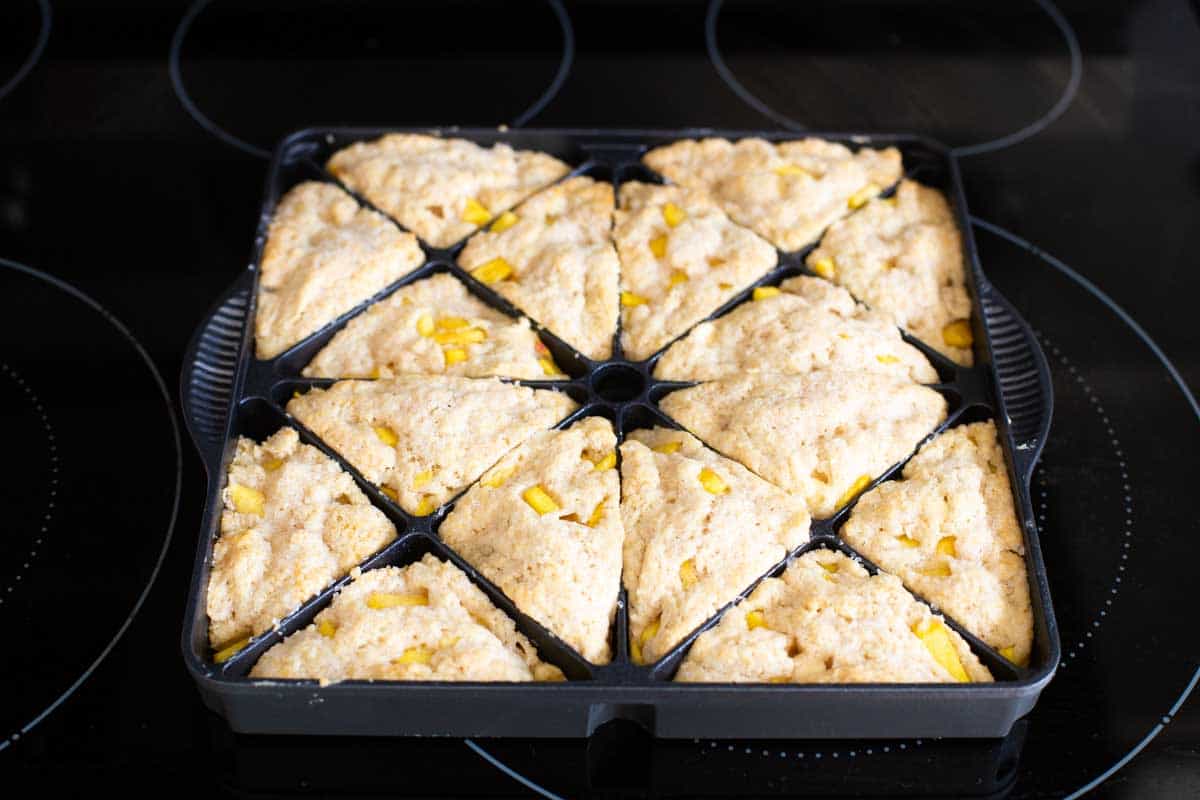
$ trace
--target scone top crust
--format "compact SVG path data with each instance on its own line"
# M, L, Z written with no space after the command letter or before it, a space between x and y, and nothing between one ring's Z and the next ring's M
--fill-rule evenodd
M281 198L270 224L259 267L259 290L255 324L257 357L263 359L272 358L421 265L425 257L413 235L401 231L382 215L361 207L350 195L329 183L307 181L296 186Z
M848 213L865 199L879 193L900 178L902 171L900 152L894 148L851 150L843 145L815 138L774 143L758 138L743 139L735 143L725 139L711 138L700 140L683 140L649 151L642 161L675 183L708 190L735 221L755 231L782 250L794 252L817 238L826 227Z
M1023 553L1023 541L995 425L989 421L960 426L947 431L924 446L905 467L902 480L884 483L862 497L840 532L843 538L882 568L899 576L910 587L1015 663L1027 664L1031 650L1033 631L1032 612Z
M622 304L622 345L626 356L634 360L644 360L775 266L778 255L772 246L753 232L731 221L703 190L632 182L623 184L620 193L621 206L615 217L614 239L621 262Z
M593 415L565 429L539 433L495 464L460 500L439 528L442 539L504 591L523 612L533 616L592 663L605 664L611 659L609 635L620 587L623 529L618 505L620 489L616 468L616 438L609 420Z
M340 591L311 624L268 650L251 671L252 678L318 679L322 685L347 679L386 680L506 681L563 680L561 670L540 660L533 645L463 572L429 554L420 561L404 567L383 567L362 574Z
M796 374L825 370L877 372L921 383L937 382L937 372L921 352L904 341L891 318L855 302L846 290L818 278L801 276L784 281L776 291L742 305L720 318L699 325L664 353L655 366L655 377L668 380L710 380L756 372Z
M461 266L589 358L600 360L610 357L618 312L619 261L611 240L614 198L612 185L579 175L535 195L489 229L472 237L458 257Z
M817 518L829 517L890 466L902 460L946 418L947 402L938 392L903 379L867 372L817 372L803 375L753 374L716 380L674 392L661 401L662 410L725 456L737 459L760 476L806 499L810 513Z
M809 267L849 289L852 294L872 308L891 315L896 323L959 364L969 365L973 362L968 321L972 307L965 286L965 268L960 231L945 196L939 190L905 179L892 198L872 200L858 212L832 226L806 261Z
M404 286L354 319L338 332L302 372L307 377L350 378L385 378L407 373L459 375L469 377L499 376L533 380L561 376L555 364L525 318L515 319L495 310L471 294L461 282L445 272Z
M542 152L516 151L501 142L487 149L467 140L415 134L390 134L373 141L356 143L332 155L326 167L347 185L430 244L440 248L449 247L525 197L570 172L567 164Z
M729 610L719 624L699 636L677 672L676 681L791 683L909 683L992 682L991 674L970 649L964 639L906 591L897 577L885 574L871 576L860 564L833 550L815 550L794 561L779 578L766 578L744 602Z
M380 510L373 507L349 474L317 449L300 443L296 431L284 427L261 444L240 436L222 495L223 505L219 536L214 544L213 561L207 596L210 642L219 651L243 639L264 632L311 597L396 537L396 529Z
M403 375L392 379L339 381L326 390L314 389L288 402L287 410L350 462L366 479L381 486L406 512L420 516L430 514L471 483L504 454L535 433L549 428L577 407L569 397L557 391L532 389L491 379L475 379L449 376Z
M631 650L635 661L651 664L807 539L810 520L803 500L763 480L738 463L717 454L686 432L665 428L633 430L621 446L621 515L625 527L624 578L629 597Z

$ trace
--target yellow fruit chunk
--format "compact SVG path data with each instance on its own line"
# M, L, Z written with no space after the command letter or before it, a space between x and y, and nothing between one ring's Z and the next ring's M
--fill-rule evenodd
M507 480L515 471L515 466L508 467L495 470L486 478L482 481L483 485L492 488L498 488L504 484Z
M536 353L540 355L549 355L549 350L540 339L535 341L534 348Z
M727 493L730 489L723 479L713 471L707 467L702 469L699 474L699 480L704 489L710 493L716 495Z
M427 470L419 473L414 476L412 481L414 489L420 489L432 480L434 473L432 470Z
M594 528L603 520L604 514L604 501L600 501L597 505L590 516L587 522L587 526Z
M393 448L398 442L398 437L394 430L386 426L375 426L373 429L378 439L386 445Z
M719 288L724 291L727 291L733 288L733 284L726 282L721 282L717 284Z
M951 557L957 557L956 546L956 537L952 536L940 538L936 546L936 553Z
M549 494L540 485L536 485L527 489L522 493L522 497L529 506L537 513L541 515L559 510L559 506Z
M680 580L684 589L689 589L698 583L699 579L693 559L688 559L681 564L679 571Z
M649 247L653 255L657 258L662 258L666 255L668 242L668 237L665 235L661 235L648 240Z
M649 301L645 298L632 292L622 291L620 295L620 302L623 307L633 307L645 304Z
M688 282L689 278L686 272L682 270L673 270L669 279L669 285L672 286Z
M776 684L780 684L787 683L791 682L791 675L784 675L782 676L775 676L768 678L768 683Z
M372 370L368 377L372 379L379 379L381 376L381 369L377 366L372 369Z
M337 629L333 623L326 619L320 621L317 626L318 633L324 637L329 638L333 637Z
M886 364L891 364L899 362L899 358L893 355L888 355L877 355L876 359L879 363Z
M544 219L545 225L549 226L554 224L558 220L559 215L551 213L544 214Z
M433 652L429 649L423 646L414 646L404 650L400 656L391 663L401 665L409 665L418 664L425 665L431 663Z
M718 257L714 256L706 257L706 263L711 267L715 268L720 266L725 263L725 259Z
M770 286L761 286L754 289L752 295L752 300L757 301L772 297L779 296L782 292L778 287Z
M914 548L919 546L919 541L905 535L896 536L896 540L905 547Z
M659 619L656 619L645 627L639 637L635 638L631 640L631 653L634 663L641 664L645 663L644 661L642 648L645 643L656 636L659 629L660 623Z
M486 284L491 284L505 279L511 276L513 272L513 266L503 258L497 257L471 270L471 275Z
M543 357L538 359L538 363L542 370L544 375L554 377L562 374L551 357Z
M616 467L617 457L615 452L610 452L597 461L595 463L595 470L600 471L611 469Z
M448 348L443 353L445 365L450 366L467 360L468 354L466 350L462 348Z
M437 505L431 496L426 495L422 497L414 513L418 516L425 516L431 514L437 509Z
M467 319L455 316L448 316L437 319L436 327L441 330L456 330L469 327L470 323Z
M918 571L922 574L931 577L948 577L953 574L949 565L944 563L940 563L931 567Z
M265 500L263 493L252 488L230 483L229 488L230 498L237 512L242 513L263 516L265 512L264 508Z
M500 233L510 228L517 223L518 219L517 215L510 211L505 211L493 222L489 229L492 232Z
M836 506L840 508L846 505L855 499L859 493L869 485L872 479L870 475L862 475L853 483L839 499Z
M850 209L857 209L866 204L869 200L880 192L881 188L876 184L872 183L868 184L848 198L847 204Z
M215 663L220 664L226 662L249 643L250 639L246 637L231 644L223 648L215 653L213 659Z
M432 315L428 313L423 313L418 318L416 322L416 328L419 334L424 337L428 337L432 335L435 329L435 324Z
M937 620L931 619L923 627L919 624L912 627L913 633L919 637L926 648L937 662L958 682L970 682L970 678L962 665L947 628Z
M398 494L395 490L390 487L386 486L380 486L380 490L390 499L394 502L398 502Z
M963 348L970 347L973 343L973 334L970 326L967 320L957 320L948 324L943 328L942 335L944 342L947 346Z
M653 448L653 451L665 454L671 454L676 452L682 447L682 441L669 441L661 444Z
M478 226L484 225L490 220L492 216L488 209L480 203L474 198L468 198L464 209L461 216L463 220Z
M433 337L439 344L463 345L483 342L488 338L486 331L480 328L474 327L456 330L446 330L436 332Z
M367 597L367 604L369 608L377 610L388 609L398 607L408 607L425 606L429 604L427 592L423 590L415 593L395 593L373 592Z
M788 163L776 167L772 170L776 175L788 177L797 176L802 176L810 174L805 169L795 164Z
M834 279L836 272L835 264L833 258L820 258L810 265L810 268L815 274L828 280Z
M662 213L664 220L669 227L675 227L687 218L687 212L672 202L667 202L662 209Z
M263 464L264 471L272 472L280 468L283 464L283 460L276 458L268 458Z
M1028 657L1017 660L1015 653L1015 646L1009 646L1007 647L1000 648L999 653L1006 659L1017 666L1024 667L1028 667Z
M746 614L745 619L748 630L753 630L762 627L766 627L765 616L761 610L753 610Z
M833 574L837 573L839 570L839 565L835 562L817 562L820 567L828 573Z

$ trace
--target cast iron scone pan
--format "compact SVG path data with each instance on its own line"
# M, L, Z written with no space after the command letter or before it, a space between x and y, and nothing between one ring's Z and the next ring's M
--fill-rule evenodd
M999 737L1032 708L1059 664L1060 646L1029 496L1029 480L1049 428L1052 400L1048 367L1031 331L981 273L956 165L945 146L916 136L811 134L851 146L899 147L907 176L944 191L956 213L965 251L976 366L961 368L906 334L937 368L950 412L943 428L990 418L998 425L1022 530L1035 627L1033 652L1027 669L1016 667L948 618L997 679L991 684L897 685L679 684L671 680L695 636L718 621L718 613L654 665L636 666L629 656L624 591L610 636L613 658L608 666L591 665L536 621L521 613L492 584L439 540L438 526L453 504L426 518L410 517L283 410L293 392L333 381L301 378L300 371L351 317L397 288L438 272L451 272L487 304L516 316L517 309L453 263L462 242L446 250L423 246L428 259L422 267L271 361L256 360L252 335L259 260L270 218L281 195L302 180L336 181L322 166L334 151L393 131L380 129L310 129L291 135L278 146L271 164L250 265L218 301L194 335L184 362L180 389L186 420L210 478L182 636L185 661L206 703L238 731L266 733L544 737L584 737L612 718L632 720L659 737L791 738ZM561 683L343 682L322 687L308 680L251 680L247 672L266 649L309 623L348 578L326 588L224 664L214 664L207 637L206 594L226 472L239 435L261 440L286 424L340 463L397 527L399 538L360 566L364 569L410 563L431 552L463 569L569 679ZM416 131L547 152L573 165L573 172L612 182L661 180L639 162L646 149L679 139L704 137L794 139L797 134L701 130L663 131L424 129ZM679 385L653 378L654 357L639 363L623 359L618 339L610 361L591 361L545 330L538 332L569 380L525 383L562 389L583 406L558 427L595 413L612 420L618 433L658 424L676 426L657 410L657 401ZM829 519L813 521L811 540L791 555L818 548L836 548L875 568L838 538L848 508ZM809 249L787 254L756 286L807 273L802 260ZM718 316L749 297L749 288L712 315ZM903 465L897 464L878 480L890 480Z

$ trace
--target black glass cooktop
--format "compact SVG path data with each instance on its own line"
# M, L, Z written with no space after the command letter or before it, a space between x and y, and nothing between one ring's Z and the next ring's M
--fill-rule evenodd
M1200 794L1200 707L1185 700L1200 667L1193 571L1200 548L1193 479L1200 473L1200 411L1186 387L1200 387L1200 346L1194 325L1200 212L1200 15L1186 0L958 2L547 2L204 2L11 0L0 11L0 410L8 466L0 486L6 532L0 543L0 675L7 689L0 711L0 776L52 795L170 788L175 795L476 797L894 795L1185 797ZM202 706L183 668L177 643L205 481L197 459L178 435L176 377L193 326L246 262L269 151L285 132L311 124L713 127L921 132L957 147L985 271L1035 328L1051 363L1057 400L1054 428L1032 488L1063 642L1063 666L1035 709L1004 741L650 741L636 729L603 728L591 741L365 740L237 736Z

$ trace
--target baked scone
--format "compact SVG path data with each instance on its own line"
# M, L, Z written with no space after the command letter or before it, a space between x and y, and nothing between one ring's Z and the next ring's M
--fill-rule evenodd
M1032 644L1033 621L1023 553L1023 542L995 424L989 421L955 427L926 444L903 469L903 480L886 482L862 497L840 532L843 538L884 570L897 574L909 587L1015 663L1027 665Z
M501 142L488 149L463 139L395 133L367 142L358 142L333 154L326 168L347 185L432 246L449 247L524 198L568 173L570 166L547 154L533 151L516 151Z
M965 270L960 232L944 195L940 191L905 179L893 198L871 200L859 211L831 227L815 250L805 260L813 271L841 285L873 309L890 314L897 324L959 364L972 364L972 334L969 322L971 306L965 286Z
M341 381L324 390L316 388L291 400L286 409L410 514L428 515L455 496L510 450L535 433L549 428L577 407L567 395L551 390L536 390L491 379L476 379L448 376L405 375L373 381Z
M336 186L322 182L302 182L281 198L270 224L259 267L259 283L255 333L257 358L271 359L421 265L425 257L413 235L403 232L379 213L360 207L354 198Z
M780 287L761 287L755 290L753 302L745 303L720 318L698 325L684 338L672 345L656 363L655 376L663 380L702 381L757 372L803 374L819 370L864 371L890 375L922 383L934 383L939 376L921 351L905 342L891 319L885 314L874 312L855 302L847 291L818 278L803 275L783 282Z
M702 190L632 182L622 184L613 237L621 263L621 341L626 357L635 360L646 359L775 266L777 254L773 247L753 232L731 221Z
M397 531L384 514L372 505L351 476L315 447L301 444L295 430L284 427L260 444L240 436L222 493L223 505L219 536L215 541L207 598L210 644L219 651L267 630L308 599L394 539Z
M766 578L744 602L726 612L721 622L698 637L678 670L675 680L689 682L837 683L919 683L992 682L992 675L958 634L905 590L897 577L886 574L871 576L860 564L833 550L815 550L794 561L779 578Z
M677 184L708 190L734 221L753 230L782 250L795 251L815 240L825 228L901 178L901 155L895 148L851 150L840 144L814 138L774 143L758 138L743 139L735 143L721 138L683 140L649 151L642 160L650 167Z
M565 429L539 433L499 461L460 500L439 528L440 537L505 593L525 613L538 620L592 663L603 664L610 660L609 634L619 594L623 532L618 503L620 490L616 468L616 439L608 419L592 416Z
M532 643L516 629L513 621L493 605L460 569L427 553L422 560L404 567L385 567L362 573L335 596L329 606L314 617L313 623L267 650L250 672L252 678L317 679L323 685L344 680L520 681L564 679L560 669L540 660Z
M599 360L609 357L617 322L618 306L619 262L610 238L614 203L612 185L579 175L537 194L510 213L501 216L488 229L471 238L458 258L459 264L527 314L588 357Z
M532 380L563 376L525 318L515 319L495 310L471 294L459 280L443 272L403 287L346 324L303 370L304 376L331 378L368 377L376 378L408 373L460 375L470 377L500 376Z
M761 479L736 462L720 456L683 431L661 428L634 430L621 445L621 515L625 527L624 578L629 600L630 647L635 662L653 663L807 539L810 519L803 500Z
M818 372L801 375L751 374L704 383L669 394L661 403L662 410L721 453L739 461L765 479L804 498L813 517L824 518L852 500L873 479L904 458L946 418L947 402L938 392L902 378L866 372Z

